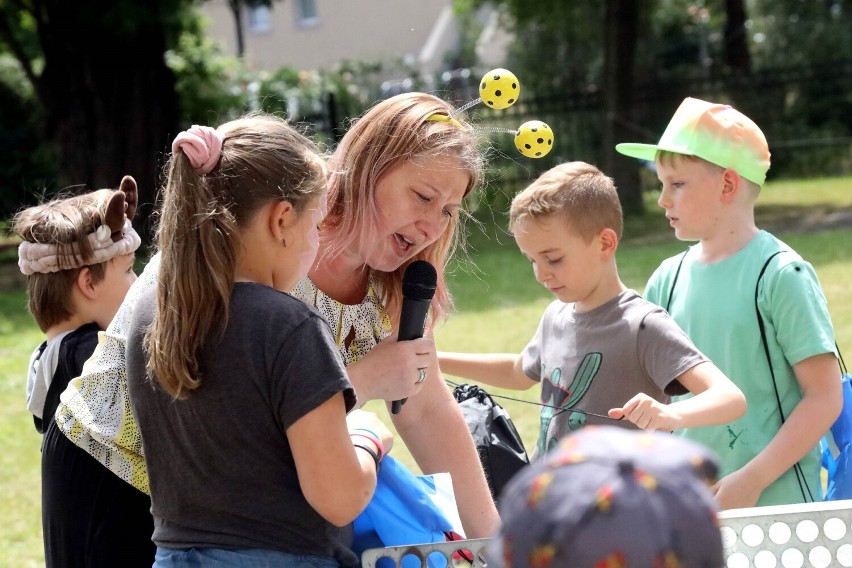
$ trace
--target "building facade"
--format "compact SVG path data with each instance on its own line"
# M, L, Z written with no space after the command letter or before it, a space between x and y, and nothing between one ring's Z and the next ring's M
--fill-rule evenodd
M243 8L241 13L244 43L244 59L251 67L270 70L285 66L301 69L329 69L342 60L400 62L413 71L428 75L445 69L446 55L458 49L460 36L458 19L453 15L452 0L273 0L271 7ZM236 21L227 0L211 0L202 4L202 10L211 21L208 33L230 53L237 55Z

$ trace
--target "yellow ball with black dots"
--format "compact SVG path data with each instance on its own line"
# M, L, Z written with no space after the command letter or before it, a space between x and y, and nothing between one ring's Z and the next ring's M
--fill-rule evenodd
M512 72L501 68L497 68L490 71L483 76L479 88L480 97L485 104L491 108L498 109L504 109L513 105L518 99L520 91L520 85L518 79Z
M548 154L552 150L554 139L554 134L552 130L546 123L537 120L534 120L523 123L519 128L514 139L517 149L524 155L531 158L540 158Z

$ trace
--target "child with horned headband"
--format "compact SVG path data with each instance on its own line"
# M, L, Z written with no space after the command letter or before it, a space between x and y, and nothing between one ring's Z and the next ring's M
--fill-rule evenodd
M127 388L141 437L150 484L156 555L154 566L223 565L335 566L353 563L348 526L373 497L380 462L394 439L371 413L358 412L346 418L357 400L328 324L317 311L288 294L314 263L319 243L319 226L326 214L326 164L314 145L279 118L252 115L215 128L196 126L178 135L173 144L157 233L159 249L157 286L141 291L133 309L127 340Z
M393 332L401 314L400 284L404 270L413 259L431 261L439 275L433 304L432 323L448 312L451 302L443 271L453 251L464 198L479 184L483 163L474 133L458 120L446 120L455 110L448 103L425 93L406 93L378 103L349 129L331 159L327 216L319 226L317 259L293 290L294 295L319 311L332 328L332 334L360 403L376 399L391 401L408 398L408 402L394 418L395 426L424 473L450 472L467 538L489 536L499 520L476 450L459 407L440 378L431 331L418 340L397 342ZM160 268L160 253L151 259L111 324L104 344L96 350L84 374L69 384L57 414L60 427L75 442L125 480L144 491L150 490L140 441L127 398L125 349L131 317L141 292L156 285ZM263 175L284 176L276 158ZM187 244L160 239L164 255L169 247ZM202 150L193 158L200 164L213 159Z
M62 392L70 380L81 373L83 364L95 349L100 331L106 328L136 277L133 268L140 239L130 224L138 202L136 184L132 177L125 175L118 190L103 189L75 197L54 200L22 211L14 219L14 231L25 240L19 245L19 267L27 277L28 307L47 338L31 356L27 381L27 407L32 412L37 431L44 433L42 452L42 516L46 566L149 566L154 553L149 534L153 529L147 496L114 476L91 456L72 443L57 427L53 418Z

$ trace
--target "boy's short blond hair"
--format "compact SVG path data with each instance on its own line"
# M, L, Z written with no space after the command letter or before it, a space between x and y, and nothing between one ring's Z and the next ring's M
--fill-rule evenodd
M621 204L613 180L593 165L578 161L558 165L543 173L530 185L515 196L510 207L509 229L512 233L519 224L531 219L536 220L557 215L564 219L570 230L585 240L590 241L603 229L612 229L620 240L623 229L623 214Z
M675 152L663 150L658 150L655 157L656 163L666 166L676 166L684 162L693 162L702 164L712 171L718 172L720 176L726 169L723 167L698 156L682 154ZM746 189L751 198L755 198L760 194L761 186L752 181L748 180L737 172L740 176L741 182Z

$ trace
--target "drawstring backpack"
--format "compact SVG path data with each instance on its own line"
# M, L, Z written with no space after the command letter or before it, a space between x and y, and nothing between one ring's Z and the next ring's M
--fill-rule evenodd
M850 442L852 442L852 384L838 346L835 343L841 374L841 383L843 394L843 405L840 415L830 429L830 433L838 453L836 457L833 453L827 435L819 441L822 452L821 465L826 469L828 482L825 500L852 499L852 477L846 474L851 471L850 465ZM757 303L759 285L763 275L772 259L782 252L790 252L781 250L774 253L767 259L759 275L755 290L755 305L764 351L773 381L776 399L783 424L784 418L770 357L763 319ZM800 476L800 485L804 483L804 476L797 462L797 476ZM813 499L808 490L808 495Z
M522 441L507 411L493 399L491 395L482 388L476 385L461 384L456 386L453 392L473 438L493 499L497 500L504 486L514 474L524 466L530 463Z
M822 465L826 470L828 480L825 500L837 500L852 499L852 377L847 373L845 364L840 356L842 374L842 383L843 405L841 414L832 426L830 431L833 442L833 447L824 436L821 442L822 454Z
M843 405L840 415L830 429L833 446L826 435L820 441L822 467L826 469L828 483L824 500L852 499L852 377L848 373L838 346L835 344L840 368L843 397ZM786 420L781 403L766 337L765 324L758 303L758 298L760 283L771 261L779 254L791 251L779 250L768 257L760 270L755 286L754 303L763 348L772 381L775 396L782 426ZM803 498L807 501L816 501L811 493L800 464L796 463L794 468ZM669 293L666 310L670 310L674 290L686 253L681 255Z

